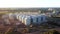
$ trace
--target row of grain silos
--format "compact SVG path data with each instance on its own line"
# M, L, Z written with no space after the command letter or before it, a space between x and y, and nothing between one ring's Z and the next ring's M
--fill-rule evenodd
M31 15L19 14L14 14L10 13L9 15L6 15L10 17L8 18L13 20L16 19L25 24L25 25L36 24L40 25L40 24L48 21L47 18L49 16L44 15L46 14L42 14L34 15L36 14L32 15L31 13ZM5 20L7 18L5 15ZM3 17L4 19L4 16Z
M19 14L15 17L17 17L17 19L26 25L35 24L40 24L44 22L47 22L47 18L46 20L47 16L43 15L25 15L21 14L23 15Z

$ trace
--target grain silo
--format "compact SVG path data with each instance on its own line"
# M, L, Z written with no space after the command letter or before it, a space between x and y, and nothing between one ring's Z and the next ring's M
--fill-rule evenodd
M46 22L47 22L47 16L45 15L39 15L38 18L38 23L40 24Z
M19 14L19 19L17 20L22 21L22 17L24 16L20 15Z
M38 24L40 24L41 20L41 15L38 15Z
M16 19L19 19L19 14L17 14L16 17Z
M31 17L30 16L26 16L25 19L25 23L24 24L28 26L31 24Z
M45 15L41 15L43 18L43 22L47 22L47 16Z
M33 24L37 24L37 16L36 15L32 15L31 17L32 21Z
M26 15L22 15L22 23L24 23Z

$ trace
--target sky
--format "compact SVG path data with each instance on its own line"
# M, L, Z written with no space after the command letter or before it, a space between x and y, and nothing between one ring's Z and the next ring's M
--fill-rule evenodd
M0 0L0 8L30 8L33 7L31 8L39 7L37 8L42 7L60 7L60 0Z

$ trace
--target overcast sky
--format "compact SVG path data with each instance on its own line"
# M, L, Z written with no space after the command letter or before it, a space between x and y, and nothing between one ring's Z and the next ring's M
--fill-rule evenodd
M60 0L0 0L0 8L4 8L7 7L5 8L12 7L23 8L36 7L60 7Z

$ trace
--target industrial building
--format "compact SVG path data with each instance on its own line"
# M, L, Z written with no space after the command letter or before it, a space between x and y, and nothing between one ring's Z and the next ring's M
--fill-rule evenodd
M18 14L14 13L16 14L9 13L7 16L9 17L6 17L12 20L16 19L22 23L28 26L32 24L35 25L40 25L42 23L47 22L47 17L49 17L44 14L37 14L39 15L34 14L30 15L24 14Z

